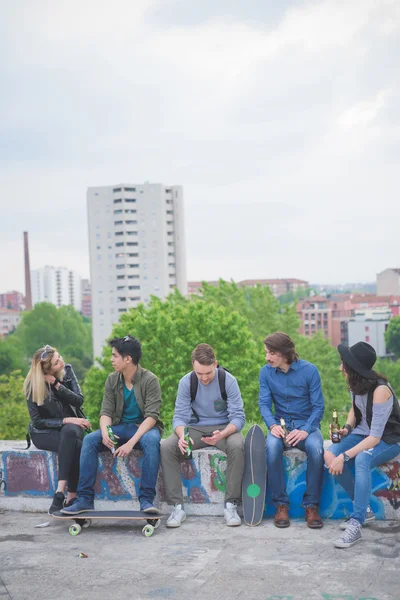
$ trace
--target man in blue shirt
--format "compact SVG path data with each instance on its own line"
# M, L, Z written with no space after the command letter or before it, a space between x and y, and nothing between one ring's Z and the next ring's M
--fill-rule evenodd
M307 526L316 530L322 527L323 523L318 513L322 483L324 463L323 438L319 427L324 413L324 403L319 372L313 364L299 359L294 342L286 333L276 332L266 337L264 341L267 364L260 371L260 388L259 405L262 416L269 430L266 442L267 470L268 481L276 511L274 523L279 528L289 527L289 497L286 491L283 457L285 446L294 447L306 452L307 456L306 490L302 500L306 511ZM289 432L285 438L285 432L281 424L283 418ZM271 411L274 403L274 413Z

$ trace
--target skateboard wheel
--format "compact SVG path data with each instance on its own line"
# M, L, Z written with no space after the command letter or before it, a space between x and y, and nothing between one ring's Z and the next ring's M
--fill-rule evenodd
M152 525L148 524L143 527L142 532L145 537L150 537L152 536L154 531L154 527Z
M82 527L78 524L74 524L69 527L69 533L73 536L74 536L78 535L81 531Z
M90 519L86 519L82 525L83 528L89 528L92 524L92 520Z

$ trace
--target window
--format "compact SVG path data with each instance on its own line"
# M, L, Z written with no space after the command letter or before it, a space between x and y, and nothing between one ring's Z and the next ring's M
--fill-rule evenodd
M136 203L136 199L131 199L125 198L125 202L128 203Z
M365 339L366 342L369 342L370 340L370 336L366 336Z
M173 221L169 220L171 221L167 221L167 225L173 225Z
M130 231L126 232L127 234L128 235L132 235L130 236L135 235L136 235L137 237L138 233L137 231Z
M137 253L128 253L127 256L130 257L137 257L140 255Z
M369 332L369 326L365 326L365 332Z
M140 297L136 296L137 297L130 297L129 300L132 301L140 301Z
M114 256L116 256L116 258L123 257L125 256L125 253L118 253Z
M125 279L125 275L118 275L117 278L117 280L121 280Z
M128 275L127 278L130 279L139 279L139 275Z
M137 210L135 209L125 209L125 214L136 214L137 212ZM121 211L122 213L122 210Z
M116 247L120 247L124 246L124 242L116 242L115 245Z
M121 209L118 209L114 210L114 215L118 214L122 214L123 212L123 210Z
M128 264L127 266L130 268L138 268L139 266L139 264Z
M117 297L117 301L120 302L124 302L126 301L126 297Z
M113 190L114 194L116 192L121 192L122 190L122 188L120 187L118 188L114 188Z
M113 202L114 204L121 203L122 203L122 199L120 198L118 199L114 199Z
M137 224L137 220L127 220L124 222L128 225L130 225Z
M122 231L118 231L120 232L115 232L115 236L121 236L125 233Z
M127 309L125 308L119 308L118 311L120 313L127 312Z
M125 268L125 264L120 264L116 265L117 270L118 269L122 269Z
M125 286L117 286L117 290L120 291L125 290Z
M128 286L128 289L131 290L139 290L140 288L140 286L138 285L134 285L132 286Z
M168 266L171 267L175 268L176 264L175 266L175 263L168 263Z
M121 220L117 220L119 221L115 221L114 224L115 226L122 225L123 223L123 221Z
M173 210L168 210L166 211L167 215L173 215Z
M136 188L126 187L125 186L124 191L129 192L135 192L136 190Z
M127 242L126 246L127 245L128 246L138 246L138 242Z

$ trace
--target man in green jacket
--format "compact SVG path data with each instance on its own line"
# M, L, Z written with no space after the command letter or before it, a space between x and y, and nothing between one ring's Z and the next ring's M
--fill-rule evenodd
M140 342L134 337L126 336L122 338L114 338L109 343L112 348L111 362L115 372L109 375L106 382L100 416L100 429L86 436L82 446L80 465L80 474L76 502L60 511L65 514L77 514L81 512L94 509L94 487L96 479L99 452L114 451L114 457L127 457L135 447L143 451L142 475L139 492L140 510L150 513L160 512L153 504L160 461L160 441L163 425L159 418L161 403L161 391L158 379L153 373L142 368L139 363L142 354ZM116 451L107 430L107 426L112 426L112 431L119 441Z

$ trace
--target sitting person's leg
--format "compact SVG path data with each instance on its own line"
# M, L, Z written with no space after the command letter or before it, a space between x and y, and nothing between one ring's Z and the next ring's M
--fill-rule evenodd
M237 513L236 507L241 502L242 488L242 483L244 467L244 439L241 433L234 433L216 444L216 447L226 453L227 457L226 482L225 502L224 515L227 526L241 526L241 519Z
M141 479L139 493L140 509L148 512L158 512L153 503L156 493L156 487L158 474L160 463L160 432L155 426L143 435L136 446L143 451L143 458Z
M275 437L271 432L267 435L266 442L267 478L267 484L271 494L273 503L276 508L276 513L274 523L277 527L281 528L288 527L290 524L288 513L289 505L289 497L286 491L286 486L283 455L284 447L282 438Z
M58 453L59 475L60 479L68 481L68 486L67 505L76 496L79 477L80 452L84 435L84 429L77 425L71 424L67 424L62 427L60 434L60 440Z
M295 447L306 452L307 458L306 483L306 489L303 498L303 505L305 509L305 516L308 527L315 529L319 529L323 527L323 522L318 513L322 486L324 463L324 457L323 438L319 428L308 435L304 440L299 442Z

